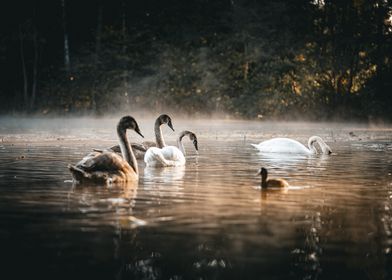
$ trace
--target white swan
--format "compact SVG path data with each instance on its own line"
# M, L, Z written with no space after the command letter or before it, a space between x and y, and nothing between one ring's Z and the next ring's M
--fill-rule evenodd
M275 138L268 140L262 142L258 144L250 144L261 152L270 153L282 153L303 154L308 154L306 155L315 154L319 154L314 144L318 143L321 149L321 154L330 154L333 152L328 145L318 136L311 136L308 141L308 148L299 142L295 140L288 138Z
M109 183L136 181L138 180L138 165L127 138L126 131L128 128L133 130L143 137L137 123L133 117L129 116L126 116L121 118L117 126L117 132L119 139L122 156L112 151L105 150L101 152L94 151L86 156L79 162L75 165L67 165L75 181L81 183L104 183L111 184Z
M174 131L171 118L166 114L161 114L156 120L154 125L154 129L156 142L150 141L145 141L140 144L138 143L131 143L131 147L137 159L143 159L146 151L151 147L155 147L162 148L166 145L163 136L161 128L162 124L166 124ZM117 153L121 153L119 144L111 147L108 149ZM94 151L103 151L98 149L94 149Z
M179 136L177 140L177 146L179 147L173 146L166 146L162 148L152 147L147 150L144 157L144 161L148 167L159 167L178 166L184 166L186 161L185 156L185 151L184 147L182 143L182 138L186 135L188 135L190 140L192 141L197 152L198 146L197 138L195 134L189 131L182 131Z

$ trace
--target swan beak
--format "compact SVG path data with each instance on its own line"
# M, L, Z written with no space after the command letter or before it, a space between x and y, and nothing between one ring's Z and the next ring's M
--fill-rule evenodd
M196 150L197 152L198 150L198 144L197 140L194 140L193 143Z
M144 137L141 132L139 128L136 128L135 130L136 134L137 132L143 139Z
M170 128L174 131L176 131L174 129L171 121L170 121L167 123Z

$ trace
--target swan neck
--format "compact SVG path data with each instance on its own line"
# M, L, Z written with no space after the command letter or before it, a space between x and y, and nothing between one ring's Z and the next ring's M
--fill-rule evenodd
M179 136L177 140L177 145L179 149L183 154L184 156L186 155L184 146L182 142L183 135L181 136Z
M327 154L330 149L328 145L326 144L322 138L316 138L316 140L319 145L321 149L321 151L323 154Z
M179 149L183 154L185 156L186 154L184 146L182 142L183 137L188 134L190 133L187 131L182 131L179 135L177 139L177 145Z
M156 139L156 143L158 148L162 148L166 146L165 141L164 141L162 132L161 127L162 123L161 123L160 119L157 119L154 126L154 130Z
M314 142L310 142L312 143L309 143L308 147L311 153L316 154L318 153L316 147L314 146Z
M319 143L317 138L316 140L314 137L310 137L312 138L309 138L308 143L308 147L311 153L316 154L318 153L317 148L316 150L315 144L316 142Z
M318 152L315 146L315 142L316 143L318 144L320 148L322 153L325 153L327 149L328 150L329 150L328 147L322 139L323 138L321 138L317 136L313 136L309 138L308 144L309 148L313 153L317 154Z
M118 129L117 133L118 133L120 148L122 156L134 170L137 175L138 173L138 167L136 158L134 155L130 145L129 141L127 137L127 132L122 130L120 130Z

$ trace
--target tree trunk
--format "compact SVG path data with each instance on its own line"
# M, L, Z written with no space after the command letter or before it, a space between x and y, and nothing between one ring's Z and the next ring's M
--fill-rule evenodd
M383 47L384 45L384 36L385 28L384 24L385 16L382 3L377 3L380 5L376 9L376 20L377 24L376 35L376 72L375 76L376 84L375 88L376 90L377 99L382 102L386 100L384 90L383 73L384 75L384 61L385 55Z
M23 39L24 41L23 34L21 26L19 31L20 43L20 51L22 67L23 81L23 90L24 108L27 109L28 107L29 102L28 89L28 81L26 67L24 51L24 44Z
M33 110L35 106L35 102L37 89L37 85L38 67L38 62L39 56L37 32L36 28L34 28L33 40L34 54L33 70L32 85L30 101L30 110Z
M122 0L122 32L123 42L122 53L124 61L123 70L123 78L124 94L127 105L128 103L129 105L128 83L128 76L127 64L125 61L127 47L126 44L126 31L127 33L126 24L126 7L125 0Z
M69 44L68 35L66 27L66 7L65 0L61 0L62 8L62 21L64 36L64 64L66 72L66 73L69 77L71 70L70 63L70 59Z
M101 50L102 32L102 20L103 8L102 4L101 4L98 9L97 22L96 36L95 53L95 65L98 65L99 61L99 58Z
M103 8L102 4L100 4L98 9L97 24L96 36L95 53L95 62L94 60L95 66L95 71L98 72L99 70L99 61L101 49L102 25L102 18ZM97 112L97 103L96 98L97 88L97 84L98 82L96 77L95 76L93 83L94 84L91 97L91 103L92 101L91 107L94 113Z

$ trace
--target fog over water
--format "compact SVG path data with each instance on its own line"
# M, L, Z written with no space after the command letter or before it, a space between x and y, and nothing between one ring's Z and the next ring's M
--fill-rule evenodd
M175 133L166 126L161 126L167 144L174 144L179 132L186 129L197 134L200 152L195 152L190 141L184 138L187 155L186 166L177 168L148 168L139 160L140 176L138 184L106 186L82 186L72 184L67 164L77 162L93 148L105 148L117 143L115 127L119 117L85 118L0 118L0 230L1 262L5 272L15 279L30 277L65 279L212 279L391 279L392 273L392 127L345 123L276 122L214 119L205 118L196 120L172 115ZM277 137L289 137L305 144L312 134L323 138L333 151L333 155L294 155L262 154L249 144ZM287 179L291 187L286 191L260 190L260 177L255 174L262 165L268 169L270 177ZM133 114L139 125L145 139L132 132L128 133L131 141L154 140L153 127L156 116Z

